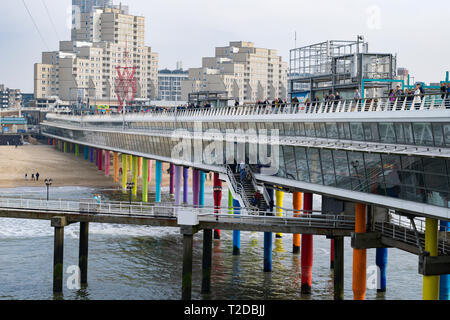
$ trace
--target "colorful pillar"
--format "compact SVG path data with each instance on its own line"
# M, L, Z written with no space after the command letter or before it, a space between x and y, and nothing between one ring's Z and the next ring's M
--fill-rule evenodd
M155 185L156 190L155 201L156 203L160 203L161 201L161 190L162 172L162 164L160 161L156 161L155 170Z
M63 145L63 149L64 153L67 153L67 142L64 141Z
M353 249L353 280L352 289L353 287L354 300L365 300L366 284L366 249ZM355 233L366 233L366 204L356 203L355 208Z
M272 270L272 259L273 237L273 233L271 232L265 232L264 235L264 263L263 268L264 272L271 272ZM273 207L274 191L272 188L268 188L267 191L269 195L270 201L270 205L269 209L270 211L270 215L273 215Z
M119 180L119 156L117 152L114 152L113 157L114 181L115 182L117 183Z
M334 239L331 239L330 244L330 269L334 269L335 258L334 251Z
M193 205L194 207L198 207L199 205L199 198L200 180L200 175L199 170L195 169L193 169L192 187L193 193Z
M142 180L143 184L142 197L142 202L148 202L148 168L149 160L147 159L143 159L143 164L142 171L143 175Z
M176 167L172 164L170 164L169 172L170 174L170 195L173 195L174 193L174 167Z
M276 193L276 207L277 205L276 212L276 216L281 217L283 216L283 212L281 208L283 207L284 192L277 190ZM280 233L276 233L276 238L282 238L282 234Z
M200 178L199 185L199 205L200 207L204 207L205 203L205 181L206 177L205 172L201 171L200 170L200 175L199 180Z
M128 170L131 171L132 171L133 163L132 157L133 157L132 155L128 155Z
M181 172L182 168L179 166L175 166L174 171L174 183L175 191L174 195L175 199L175 206L179 206L181 203L181 198L180 200L181 194Z
M148 182L150 183L152 179L152 174L153 164L153 160L149 159L148 177Z
M429 218L426 218L425 237L425 251L429 252L430 256L438 256L438 220ZM439 276L423 276L423 300L439 300Z
M56 139L53 139L53 146L57 147L56 146Z
M94 148L90 147L89 149L90 155L90 162L93 163L94 161Z
M233 230L233 255L240 255L240 231L238 230ZM240 204L238 200L233 199L233 209L234 215L240 215Z
M388 255L388 249L386 248L377 248L376 251L376 264L380 273L378 280L379 282L377 286L377 292L386 292L386 270Z
M121 155L122 159L122 190L127 193L128 172L128 155L124 154Z
M75 156L78 157L79 155L79 145L77 144L75 144Z
M143 159L142 157L138 157L138 176L141 177L142 177L143 171Z
M132 169L134 188L133 186L132 192L133 196L137 196L138 182L138 157L134 156L132 156L133 162Z
M184 167L183 170L183 184L184 182L183 189L183 203L186 204L188 203L188 192L189 168Z
M89 160L89 148L88 146L84 146L84 158L85 160Z
M218 173L214 173L214 177L213 194L214 200L215 214L220 214L220 210L222 198L222 182L219 178L219 174ZM214 239L219 240L220 238L220 230L216 229L215 231L214 229Z
M99 171L103 171L103 151L102 149L98 149L98 169Z
M105 152L105 176L109 177L110 173L110 152L111 151L107 150Z
M294 192L293 195L293 201L294 217L300 217L301 213L302 205L302 193L298 192ZM295 254L299 254L300 252L300 244L301 236L298 234L294 234L293 237L293 253Z
M442 275L440 276L439 293L439 299L442 300L450 300L450 275L446 274L448 275ZM440 231L446 232L450 232L450 222L441 221L440 224ZM448 76L448 71L447 73L447 78Z
M312 275L313 259L313 235L302 234L301 239L301 294L310 294L311 292ZM304 201L303 205L304 209L304 214L308 215L312 214L313 204L313 195L310 193L304 193Z

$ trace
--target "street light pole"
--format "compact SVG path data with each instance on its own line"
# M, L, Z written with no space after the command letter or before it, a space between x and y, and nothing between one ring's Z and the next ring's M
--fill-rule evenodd
M135 184L133 183L135 182L129 182L131 183L127 183L127 188L129 192L129 212L131 215L131 210L132 194L132 189L133 189Z

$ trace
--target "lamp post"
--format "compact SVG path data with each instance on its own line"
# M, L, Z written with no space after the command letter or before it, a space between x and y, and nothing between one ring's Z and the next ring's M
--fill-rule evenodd
M53 180L52 182L52 179L45 179L45 183L47 188L47 201L49 201L49 188L52 184Z
M135 182L130 182L128 183L127 184L127 188L129 192L129 212L131 215L131 210L132 194L132 189L133 189L135 184L133 183Z

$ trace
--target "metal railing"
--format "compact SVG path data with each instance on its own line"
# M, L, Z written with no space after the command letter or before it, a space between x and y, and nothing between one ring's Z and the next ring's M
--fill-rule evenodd
M123 121L128 122L148 120L164 118L176 118L177 120L181 118L214 117L255 116L309 114L322 114L355 112L359 113L364 112L406 111L425 110L450 109L450 97L442 98L442 94L426 94L422 95L411 95L396 97L384 97L357 99L304 102L299 103L267 104L259 103L242 106L199 108L176 108L153 111L146 113L112 114L100 115L71 116L50 114L46 117L50 120L69 120L79 122L95 122L99 121L106 122L110 121L115 122L119 122Z

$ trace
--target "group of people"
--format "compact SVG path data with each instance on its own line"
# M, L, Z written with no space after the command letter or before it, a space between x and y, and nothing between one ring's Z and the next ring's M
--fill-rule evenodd
M31 174L31 181L39 181L39 176L40 176L39 172L36 172L36 174L34 173ZM29 174L25 173L25 180L28 181L28 175Z

